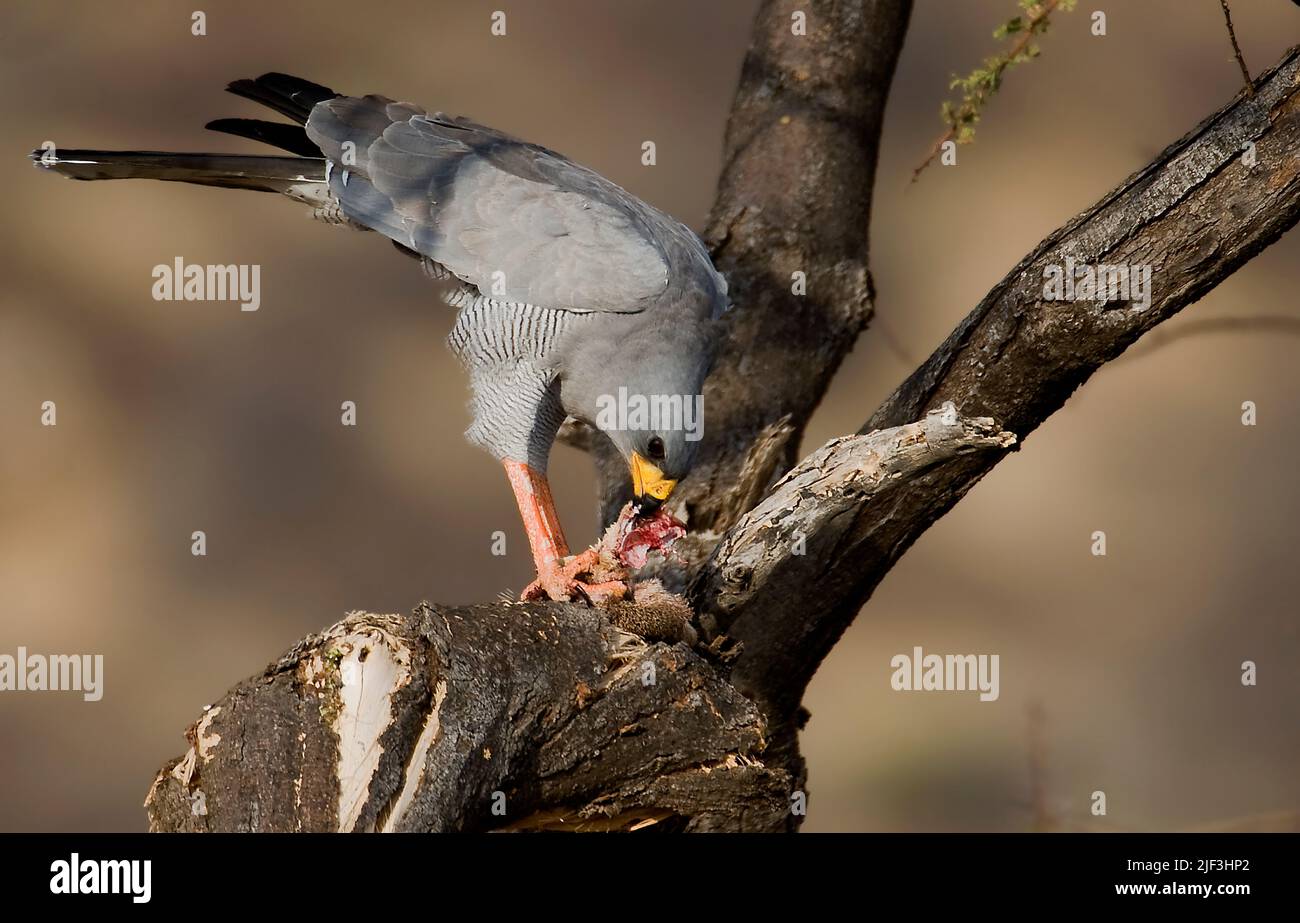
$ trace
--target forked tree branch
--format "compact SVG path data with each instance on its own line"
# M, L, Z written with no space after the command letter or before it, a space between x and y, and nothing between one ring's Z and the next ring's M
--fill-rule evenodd
M505 603L461 609L424 605L408 616L353 615L232 690L190 730L191 751L159 772L148 801L151 825L161 830L796 829L804 769L797 747L800 699L814 671L894 562L1021 439L1064 403L1075 388L1149 329L1195 301L1295 224L1300 215L1300 54L1294 51L1258 81L1256 97L1234 101L1028 255L870 419L859 436L833 440L788 474L801 432L835 368L870 315L866 214L885 95L911 7L904 1L831 2L810 11L806 42L792 42L790 2L769 0L761 10L727 137L728 158L712 230L718 264L730 275L738 308L729 318L721 364L706 396L711 448L697 478L684 484L695 537L688 553L693 602L712 645L649 643L614 626L606 614L574 605ZM1043 272L1067 261L1151 266L1154 283L1150 304L1048 301ZM806 271L808 297L790 292L794 271Z
M940 463L974 453L1011 448L1017 440L1014 434L999 430L991 418L961 418L952 407L930 412L921 421L867 434L835 438L817 450L782 479L767 496L724 535L708 565L702 569L691 594L702 603L701 623L710 636L725 634L754 601L796 587L816 599L836 582L852 582L853 576L844 572L842 554L852 548L845 541L859 517L875 515L893 490L900 489ZM807 640L798 633L802 620L791 611L786 644L796 658ZM741 653L742 664L756 653Z
M1194 303L1300 220L1300 50L1293 48L1276 67L1260 77L1255 97L1239 96L1082 214L1048 237L998 284L921 367L900 386L869 419L861 432L902 425L949 401L965 416L989 417L1023 440L1096 371L1153 327ZM886 573L911 544L1006 455L995 450L953 458L891 492L885 505L868 505L834 520L835 574L813 585L768 580L763 591L742 600L721 595L715 578L705 575L696 602L705 611L716 611L720 626L746 645L733 677L742 690L759 698L773 714L793 714L813 673ZM1069 259L1076 265L1151 267L1150 303L1048 300L1044 291L1048 270L1065 267ZM726 571L735 552L725 542L705 570Z
M721 351L704 393L706 432L699 461L679 490L692 530L719 534L746 512L795 463L803 430L839 366L871 318L873 291L868 265L868 231L879 140L893 74L911 14L911 0L769 0L760 7L727 128L719 189L705 236L719 270L727 276L734 308L723 319ZM601 487L603 522L610 522L630 496L625 464L600 435L594 440Z
M802 783L768 753L768 718L726 679L733 658L716 646L651 643L614 625L605 612L572 605L508 603L462 608L425 605L408 616L355 613L320 635L307 638L262 674L239 684L189 730L190 750L158 773L147 800L152 829L174 831L641 830L789 830L798 824L788 799ZM827 563L815 544L806 555L784 554L801 528L824 542L829 522L890 492L947 457L1010 446L1015 437L995 430L990 420L963 420L942 410L919 422L880 433L836 439L793 473L731 532L723 590L744 599L789 566L804 568L807 582Z

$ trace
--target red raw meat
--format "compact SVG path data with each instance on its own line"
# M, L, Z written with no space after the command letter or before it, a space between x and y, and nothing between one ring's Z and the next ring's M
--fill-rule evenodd
M629 567L638 568L644 565L651 551L661 550L667 553L671 545L686 534L686 526L661 507L653 514L643 517L632 513L621 526L621 537L616 546L616 554L621 563Z

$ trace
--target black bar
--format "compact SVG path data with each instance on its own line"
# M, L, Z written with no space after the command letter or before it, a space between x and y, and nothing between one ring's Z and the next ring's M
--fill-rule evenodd
M575 912L588 901L665 900L676 891L712 890L756 896L788 887L790 900L824 902L837 893L872 906L977 906L987 909L1024 906L1065 908L1099 903L1184 909L1194 903L1225 910L1253 900L1287 901L1296 895L1297 840L1294 834L1109 834L1087 835L978 834L883 834L767 836L722 835L689 837L567 835L359 836L227 834L204 835L0 834L0 891L8 907L37 903L132 911L131 879L122 878L120 894L52 893L52 886L68 886L73 853L82 884L95 884L103 868L97 860L149 860L149 906L183 910L206 904L248 903L252 906L310 906L314 900L332 912L348 907L381 912L386 905L423 894L431 913L446 900L444 887L495 907L507 902L536 900L536 907L557 909L557 885L564 884Z

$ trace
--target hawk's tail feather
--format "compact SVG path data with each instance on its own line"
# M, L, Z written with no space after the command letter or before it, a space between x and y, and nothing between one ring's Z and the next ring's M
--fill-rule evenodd
M207 123L206 128L258 141L305 157L320 157L321 151L308 137L304 127L313 108L322 101L336 98L340 95L329 88L286 74L271 72L252 80L245 79L231 82L226 89L236 95L259 103L293 120L293 125L257 119L232 118L218 119Z
M309 139L304 128L300 126L262 120L238 118L224 118L208 122L204 128L257 141L305 157L321 157L321 149Z
M334 90L294 76L274 72L270 72L252 80L243 79L232 82L227 87L228 92L262 104L295 121L300 125L305 124L312 109L319 102L340 96Z
M37 149L29 155L36 165L77 180L94 180L140 178L279 193L304 201L313 202L323 195L326 178L324 158L140 151L116 151Z

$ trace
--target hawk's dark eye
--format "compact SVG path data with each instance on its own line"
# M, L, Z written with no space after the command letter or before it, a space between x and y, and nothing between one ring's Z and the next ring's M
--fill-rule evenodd
M651 459L658 460L662 460L665 455L665 448L663 440L657 436L653 436L648 443L648 452Z

